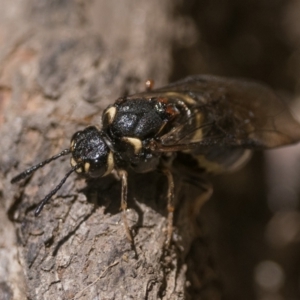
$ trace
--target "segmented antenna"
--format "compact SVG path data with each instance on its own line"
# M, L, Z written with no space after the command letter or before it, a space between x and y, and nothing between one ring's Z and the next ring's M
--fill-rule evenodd
M66 149L64 150L58 154L57 154L50 158L36 165L29 168L18 175L11 179L11 182L12 184L24 179L30 175L38 169L41 168L52 161L62 156L69 154L71 151L70 149Z
M45 197L39 204L35 211L35 216L38 216L42 210L44 206L52 197L52 196L56 194L57 192L62 186L70 175L75 171L83 165L79 164L77 165L75 165L70 171L69 170L65 176L57 186L48 194Z

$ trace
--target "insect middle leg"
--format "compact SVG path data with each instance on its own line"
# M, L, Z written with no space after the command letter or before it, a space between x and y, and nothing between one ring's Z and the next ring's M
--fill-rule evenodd
M170 169L166 168L163 168L162 171L166 176L168 181L168 191L167 196L168 200L167 207L168 212L167 223L167 233L166 246L169 247L172 240L173 229L174 209L175 211L174 198L174 182L173 175Z
M128 179L127 181L128 176L127 172L124 170L120 170L119 169L118 174L121 180L121 202L122 218L126 234L127 239L132 243L133 243L133 239L130 231L126 214L127 207L127 203L128 185Z

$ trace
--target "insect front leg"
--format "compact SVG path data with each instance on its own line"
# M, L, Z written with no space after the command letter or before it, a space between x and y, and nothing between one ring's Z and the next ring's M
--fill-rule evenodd
M132 243L133 243L133 239L130 231L126 214L127 207L127 203L128 185L128 175L126 171L124 170L118 170L118 174L121 180L121 202L122 218L126 234L127 239Z

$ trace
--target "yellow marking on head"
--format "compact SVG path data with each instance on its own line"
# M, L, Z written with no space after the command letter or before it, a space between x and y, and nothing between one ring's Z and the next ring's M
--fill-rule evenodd
M78 168L80 169L76 169L76 173L82 173L83 172L82 168Z
M71 142L71 150L73 151L74 150L74 146L75 142L73 139Z
M138 155L142 147L142 141L140 139L136 138L127 137L123 137L122 140L128 143L133 146L134 150L134 154Z
M116 107L113 106L109 108L105 113L106 116L107 114L108 124L111 124L113 121L115 117L117 109L116 111Z
M71 166L74 167L77 165L77 164L73 157L72 157L70 161Z
M89 172L90 164L91 163L86 162L84 165L84 170L87 174Z
M112 151L110 151L108 155L107 162L107 169L103 176L101 177L103 177L111 173L114 168L114 159Z

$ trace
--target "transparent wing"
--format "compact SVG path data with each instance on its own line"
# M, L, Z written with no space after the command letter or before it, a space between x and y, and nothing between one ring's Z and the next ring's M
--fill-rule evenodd
M159 89L152 91L167 97L180 97L188 106L191 112L190 116L180 120L170 131L160 137L160 144L157 149L163 151L167 148L171 151L178 151L187 149L193 147L217 145L240 146L247 148L271 148L294 143L300 140L300 125L295 120L284 103L270 88L255 82L204 75L193 76Z

